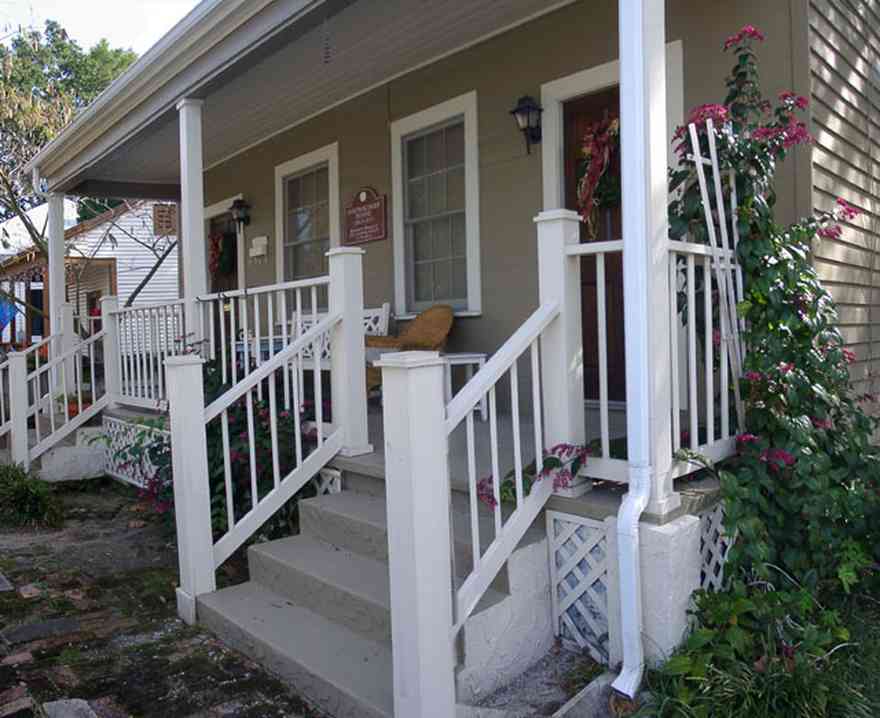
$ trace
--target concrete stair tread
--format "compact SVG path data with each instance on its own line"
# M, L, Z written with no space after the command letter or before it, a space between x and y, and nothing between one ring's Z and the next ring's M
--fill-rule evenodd
M393 711L391 644L368 639L305 608L296 605L259 584L250 582L199 597L201 620L240 650L259 660L266 658L266 653L273 654L268 667L293 683L294 687L339 718L360 715L392 717ZM237 638L224 628L231 624L248 639ZM316 692L308 689L309 681L320 684ZM335 694L340 692L345 698L341 701ZM360 704L361 712L351 706ZM246 639L258 642L256 647Z
M271 559L277 566L306 574L350 595L369 602L390 612L390 589L388 565L384 562L369 558L306 535L300 535L252 546L249 552ZM503 601L506 595L489 587L473 612L479 613Z

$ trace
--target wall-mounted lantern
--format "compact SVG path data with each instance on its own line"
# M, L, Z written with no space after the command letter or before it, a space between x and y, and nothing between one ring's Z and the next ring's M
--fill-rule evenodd
M244 200L240 198L235 200L229 210L240 231L242 231L244 226L249 225L250 221L250 214L249 216L250 205Z
M543 109L532 96L523 96L518 101L516 105L509 113L514 116L518 127L523 133L526 139L527 153L530 153L531 145L540 143L542 137L541 122L541 117Z

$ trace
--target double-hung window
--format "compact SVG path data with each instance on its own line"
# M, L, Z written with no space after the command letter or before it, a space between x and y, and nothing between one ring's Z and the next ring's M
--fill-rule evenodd
M480 308L479 283L479 210L476 132L476 94L472 93L396 122L392 126L393 169L395 182L395 265L396 301L403 314L413 314L436 304L449 304L458 312L478 312Z

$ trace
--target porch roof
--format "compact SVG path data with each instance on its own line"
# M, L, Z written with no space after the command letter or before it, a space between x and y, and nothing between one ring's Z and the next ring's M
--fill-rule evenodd
M576 0L515 0L345 0L204 0L114 83L27 165L48 183L49 191L83 195L175 199L179 197L179 144L176 104L186 97L206 100L203 134L206 169L363 92Z

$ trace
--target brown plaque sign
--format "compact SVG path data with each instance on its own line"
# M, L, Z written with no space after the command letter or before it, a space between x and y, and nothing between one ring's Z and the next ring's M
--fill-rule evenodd
M380 195L372 188L363 188L356 193L353 200L346 208L346 231L344 245L355 245L387 239L387 227L386 196Z

